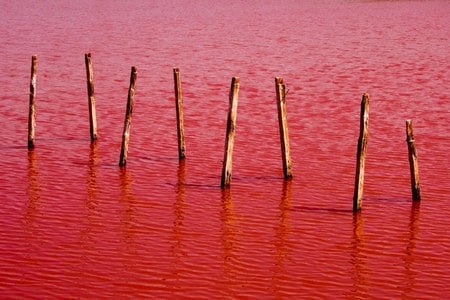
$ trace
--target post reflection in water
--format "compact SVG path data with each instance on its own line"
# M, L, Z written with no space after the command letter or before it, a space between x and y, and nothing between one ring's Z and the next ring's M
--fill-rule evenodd
M39 169L35 150L30 150L32 151L28 151L28 175L27 173L28 181L28 202L24 217L25 224L31 226L35 217L36 212L38 203L40 199L41 189L38 177L39 175Z
M132 187L132 177L130 172L125 168L120 168L119 171L121 195L119 200L122 206L122 211L120 219L120 224L122 228L122 232L124 240L125 245L127 249L133 249L133 224L134 206L133 208L134 201L134 197L131 191Z
M233 296L237 292L234 286L238 287L239 283L238 276L240 271L236 270L237 259L238 257L236 253L237 250L236 245L236 230L234 205L230 188L221 189L221 199L223 208L222 210L221 217L223 226L222 230L223 258L224 282L225 286L230 290L225 291L227 295Z
M177 173L176 198L173 207L174 216L173 237L174 244L172 246L172 254L174 259L172 276L175 280L179 280L179 276L183 267L183 257L186 256L185 250L183 248L183 240L182 242L183 234L182 232L185 215L185 174L186 176L185 167L185 160L179 160ZM174 288L179 285L176 284L172 287Z
M367 270L365 254L364 255L365 248L365 244L363 228L363 219L362 212L360 211L353 214L353 228L352 249L353 247L352 256L352 261L354 268L353 275L353 298L364 298L364 295L367 295L367 282L366 274Z
M276 231L276 239L275 243L276 251L276 256L274 280L273 282L274 286L274 291L278 292L286 274L285 262L289 254L289 246L286 239L291 229L290 218L291 203L291 199L292 191L291 193L292 179L288 179L283 181L282 191L280 201L279 207L280 211L280 217L278 225L275 229Z
M405 282L407 285L403 290L403 296L408 296L413 291L416 281L417 272L414 272L414 257L417 237L419 230L420 205L420 201L413 201L412 203L409 222L409 234L408 243L406 247L406 254L404 258L404 263L406 279Z
M88 196L85 205L87 209L93 209L97 206L96 195L98 191L96 176L97 153L98 144L96 140L90 143L90 148L88 164L87 185L87 190Z

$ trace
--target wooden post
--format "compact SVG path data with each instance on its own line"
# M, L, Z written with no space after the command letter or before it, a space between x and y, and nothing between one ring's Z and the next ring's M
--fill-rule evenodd
M36 98L36 82L37 56L35 55L32 56L31 71L30 89L29 100L29 105L28 128L28 149L34 149L35 145L35 136L36 118L35 120L36 110L35 100Z
M135 88L137 76L137 70L135 66L131 67L130 83L127 102L127 104L122 139L122 144L119 165L120 167L124 167L126 164L128 148L130 134L131 124L132 113L134 105L134 98Z
M177 126L178 148L178 153L179 159L184 159L186 156L186 151L185 140L183 120L183 105L181 85L180 74L179 68L173 68L174 81L175 95L176 108Z
M93 141L97 139L97 125L96 112L94 92L93 70L91 58L91 53L85 53L85 60L87 80L88 102L89 110L89 114L90 132L91 140Z
M362 97L361 105L360 120L360 132L358 141L357 158L356 169L355 182L353 202L353 211L355 212L361 209L362 203L363 190L364 182L364 174L365 160L367 148L368 136L369 110L369 95L365 92Z
M275 77L275 85L277 97L277 105L279 125L280 137L282 157L283 169L284 178L287 179L292 177L292 164L290 154L289 138L288 129L286 110L286 86L284 83L283 78L279 77Z
M414 139L412 120L406 120L406 139L408 147L408 152L410 169L412 196L413 201L421 200L420 187L419 177L418 162L418 156L415 144L415 137Z
M222 172L221 183L221 188L224 188L230 185L231 181L232 171L232 158L234 143L235 132L237 112L238 103L239 81L239 77L233 77L231 83L230 91L229 96L229 103L226 134L224 155Z

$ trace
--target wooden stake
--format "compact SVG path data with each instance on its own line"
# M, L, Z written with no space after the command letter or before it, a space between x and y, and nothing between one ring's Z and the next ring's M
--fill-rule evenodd
M282 157L283 169L284 179L292 178L292 164L290 154L289 138L288 129L286 109L286 86L284 83L283 78L279 77L275 77L275 85L277 97L277 105L279 125L280 137Z
M418 156L415 144L415 137L414 139L412 120L406 120L406 139L408 147L408 153L410 169L412 196L413 201L417 201L421 200L420 187L419 177L418 160Z
M357 158L354 193L353 202L353 211L355 212L361 209L362 203L363 190L364 182L364 174L365 160L367 148L368 136L369 110L369 95L365 92L362 97L361 105L360 120L360 132L358 141Z
M91 140L93 141L97 139L97 125L96 112L94 92L93 70L91 58L91 53L85 53L85 60L87 80L88 102L89 110L89 114L90 132Z
M221 183L221 188L224 188L230 185L231 181L232 169L232 158L234 143L235 132L237 112L238 103L239 81L239 77L233 77L231 82L231 86L229 96L229 103L226 134L224 155L222 172Z
M122 139L122 144L119 165L120 167L124 167L126 164L128 148L130 134L131 124L132 113L134 105L134 98L135 88L137 76L137 70L135 66L131 67L130 83L127 102L127 104Z
M179 159L184 159L186 156L186 151L185 140L183 120L183 105L181 85L180 74L179 68L173 68L174 79L175 97L176 107L177 127L178 147L178 151Z
M37 55L32 55L31 72L30 88L29 101L29 105L28 128L28 149L34 149L35 145L35 133L36 121L35 117L36 113L35 101L36 97L36 80L37 74L36 76L37 64Z

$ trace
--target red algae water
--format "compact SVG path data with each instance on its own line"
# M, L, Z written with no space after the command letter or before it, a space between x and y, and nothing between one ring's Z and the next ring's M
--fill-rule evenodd
M450 1L224 1L81 1L1 1L0 22L0 154L0 297L4 299L119 298L220 298L398 298L450 298L450 170L449 166L450 76ZM361 95L370 93L369 137L362 211L353 215L352 205ZM241 77L231 188L222 190L220 184L230 83L233 76ZM287 86L287 109L294 178L288 182L283 179L274 80L275 76L283 77ZM412 203L405 131L405 120L412 119L419 157L422 202ZM131 65L137 67L138 74L127 164L125 169L118 166ZM172 69L180 67L183 92L187 159L178 161ZM38 55L36 149L27 151L27 124L31 55ZM98 124L98 142L90 143L84 52L92 52Z

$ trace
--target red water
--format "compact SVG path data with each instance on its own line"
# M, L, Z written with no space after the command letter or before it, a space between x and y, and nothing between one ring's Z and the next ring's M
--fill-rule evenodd
M449 169L450 73L450 1L237 1L218 3L201 1L2 1L0 16L0 95L1 141L0 184L0 296L5 299L34 298L440 298L450 297ZM364 91L371 95L369 137L362 213L351 213L359 121L359 102ZM220 183L229 88L232 75L241 77L232 188L221 191ZM288 87L287 105L294 179L283 181L274 86L274 76L283 76ZM118 164L130 69L133 64L139 68L127 168L119 169ZM422 202L412 204L404 120L412 118L419 155ZM177 154L175 112L172 67L180 67L183 87L187 160L178 162ZM99 142L90 144L84 61L84 52L92 52L99 131ZM38 54L36 150L29 152L26 147L30 66L32 54Z

